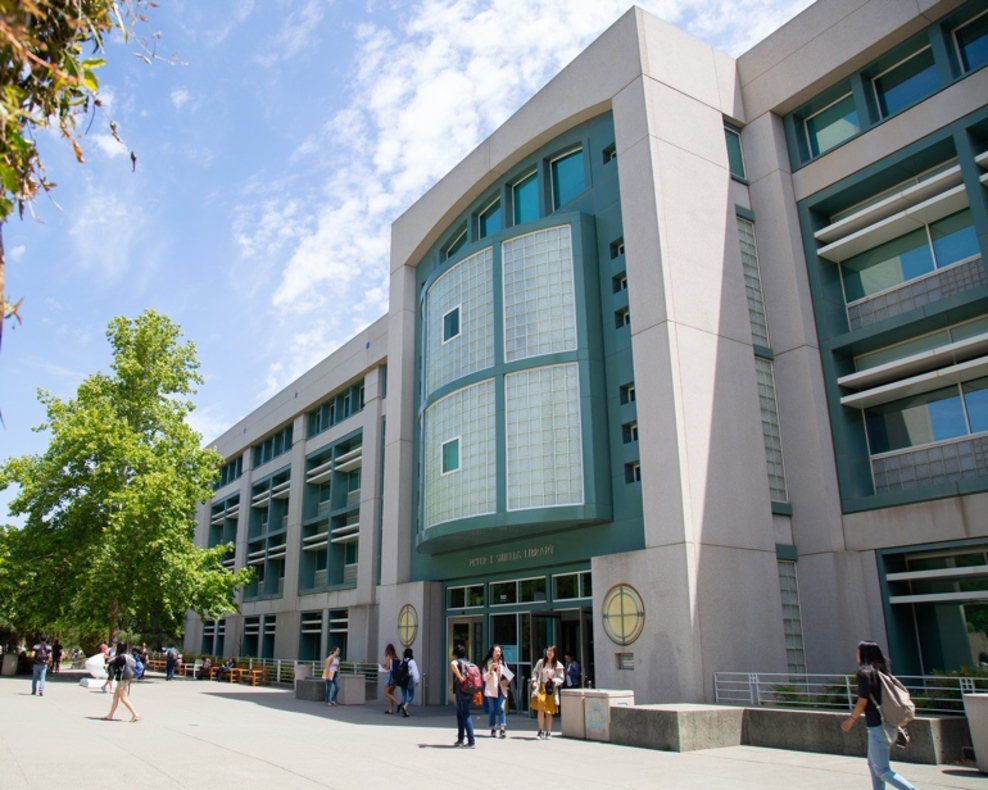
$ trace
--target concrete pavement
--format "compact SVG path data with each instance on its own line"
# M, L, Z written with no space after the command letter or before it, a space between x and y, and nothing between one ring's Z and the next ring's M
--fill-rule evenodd
M871 788L864 759L748 747L736 747L678 754L554 737L546 743L535 739L535 722L522 715L508 716L508 739L490 739L484 714L476 715L477 749L454 749L455 719L453 708L414 708L411 718L384 715L384 704L331 708L319 703L295 701L292 691L279 687L248 687L217 682L181 680L166 682L158 675L134 686L131 699L143 720L131 725L126 710L118 710L119 722L102 721L110 706L110 696L66 680L49 682L43 698L30 696L30 677L0 678L0 790L70 787L74 790L139 787L143 790L289 788L360 789L383 787L417 790L556 787L565 790L588 788L738 788L761 790L776 788ZM897 763L893 766L921 789L950 788L988 790L988 778L971 765L934 766Z

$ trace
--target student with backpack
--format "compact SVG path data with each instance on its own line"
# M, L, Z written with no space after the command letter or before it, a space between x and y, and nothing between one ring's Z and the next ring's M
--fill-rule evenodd
M478 667L467 660L465 646L458 642L453 649L453 659L450 665L454 680L454 694L456 709L458 736L454 746L458 747L475 748L475 737L473 723L471 717L471 707L476 693L481 689L482 683ZM466 735L467 742L463 743Z
M123 704L126 709L131 713L131 723L135 723L141 719L128 699L131 682L135 678L136 664L135 657L128 652L126 644L118 642L115 655L109 666L110 677L116 681L113 699L109 713L102 720L114 720L114 714L119 704Z
M45 681L48 667L51 660L51 650L47 642L47 637L41 634L38 644L34 645L33 650L31 694L40 696L44 695Z
M850 715L841 725L843 732L849 732L859 717L864 713L868 734L867 760L872 779L873 790L884 790L886 783L900 790L917 790L913 784L893 771L890 765L890 748L898 734L898 728L903 726L911 719L909 695L891 674L881 649L875 642L861 641L856 649L859 668L857 675L858 700Z
M403 652L403 658L395 670L395 681L402 694L402 700L400 708L405 718L410 715L408 708L414 698L415 687L420 683L420 673L413 656L413 648L407 647Z

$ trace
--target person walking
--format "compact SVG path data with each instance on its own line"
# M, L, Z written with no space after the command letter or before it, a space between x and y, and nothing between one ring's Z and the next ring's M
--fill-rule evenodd
M507 683L504 673L505 668L500 645L494 644L490 649L484 661L484 670L482 676L484 683L484 700L488 715L488 724L492 737L506 738L506 713L505 709L507 696L506 691Z
M579 663L570 652L564 655L565 688L577 688L581 686L581 668Z
M553 718L559 709L559 690L564 681L564 665L557 659L555 646L551 645L546 648L544 656L536 663L531 679L532 693L531 702L532 706L537 712L539 730L537 737L547 740L551 738Z
M385 654L382 668L386 673L385 687L384 691L388 702L388 708L384 713L389 714L394 713L395 708L400 707L400 702L394 693L396 688L396 684L394 678L394 671L399 660L395 649L392 643L388 643L385 649Z
M106 678L101 688L102 693L106 693L112 691L114 678L110 668L111 664L115 657L115 649L114 645L106 646L106 650L103 650L101 645L101 652L103 652L105 669L106 673Z
M125 643L117 643L115 655L109 666L111 676L116 682L111 708L108 714L101 718L108 721L114 720L114 713L120 703L131 713L130 723L135 723L139 721L140 717L130 702L128 696L131 682L135 675L136 660L128 651Z
M339 685L340 647L334 647L324 661L323 673L322 676L325 682L325 703L330 706L336 706L336 700L339 690Z
M51 649L47 642L47 637L44 635L40 635L38 644L34 645L33 650L31 695L43 696L44 692L46 675L51 658Z
M455 747L475 748L475 736L470 710L474 695L474 691L464 688L464 682L470 666L466 660L466 648L460 643L456 643L452 651L453 659L450 665L454 680L454 695L456 710L458 737L454 745ZM464 737L468 738L464 744Z
M173 680L177 665L179 662L179 653L176 647L173 645L166 650L166 680L169 681Z
M408 680L407 685L401 687L402 697L402 701L400 707L404 717L409 717L410 714L408 709L414 698L415 688L420 682L420 671L414 659L412 647L407 647L403 652L403 660L408 664Z
M864 713L867 730L867 763L870 771L873 790L884 790L887 784L902 790L917 790L913 784L893 771L890 765L890 747L897 734L897 728L884 724L877 705L882 703L882 688L879 673L887 675L891 674L882 650L875 642L861 641L857 648L857 659L859 666L857 674L857 702L849 717L840 725L843 732L850 732L857 720Z
M52 661L51 670L52 668L52 674L58 674L60 671L60 664L62 655L64 651L59 639L56 637L51 647Z

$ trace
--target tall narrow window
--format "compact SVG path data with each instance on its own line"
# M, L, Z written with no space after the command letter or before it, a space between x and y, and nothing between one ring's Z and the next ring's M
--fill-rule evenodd
M725 127L725 133L728 155L729 167L731 174L737 178L742 179L746 179L744 161L740 133L734 129L729 127Z
M460 308L456 307L445 314L443 318L443 343L447 342L460 335Z
M770 346L768 329L755 240L754 223L738 216L737 221L739 232L746 292L753 343L766 347Z
M512 187L514 218L514 224L519 225L539 218L538 197L538 180L535 172L518 182Z
M771 500L777 502L788 502L783 454L772 363L769 359L755 358L764 441L767 463Z
M796 572L796 563L790 561L778 560L778 569L783 609L784 627L788 669L791 674L806 674L805 652L801 619L801 610Z
M481 239L502 230L501 202L499 198L488 205L479 215L479 234Z
M585 178L582 148L551 161L553 201L554 209L558 209L572 200L585 190Z

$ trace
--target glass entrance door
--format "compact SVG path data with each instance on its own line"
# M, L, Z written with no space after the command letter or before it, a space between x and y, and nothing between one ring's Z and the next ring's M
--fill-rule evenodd
M447 704L455 704L452 694L452 677L448 666L452 658L452 649L455 644L460 643L464 645L467 653L467 659L479 665L483 661L486 651L483 640L483 617L478 615L467 617L450 617L447 621L447 656L444 663L447 680L446 687L446 698Z

